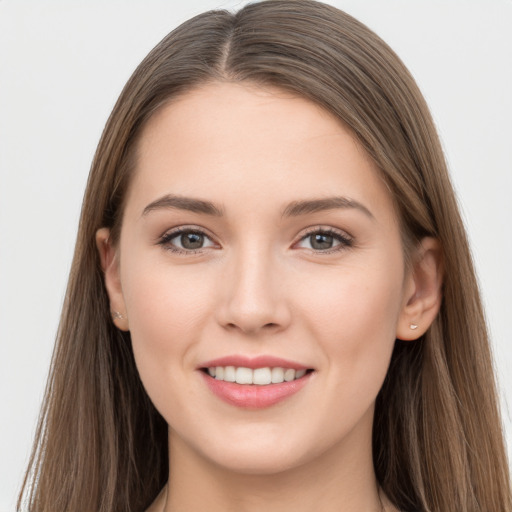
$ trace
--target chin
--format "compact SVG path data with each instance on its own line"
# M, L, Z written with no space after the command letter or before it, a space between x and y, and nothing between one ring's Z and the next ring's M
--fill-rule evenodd
M319 458L333 446L326 438L323 442L310 432L301 432L298 428L291 434L289 428L284 429L277 426L270 428L257 428L254 424L251 428L236 432L236 429L232 429L223 436L211 435L205 438L205 443L199 443L194 446L189 445L200 458L209 465L228 472L246 475L257 475L261 476L282 473L298 468Z
M300 466L304 463L304 458L297 454L285 453L276 453L276 449L270 450L253 450L241 451L237 450L232 453L216 454L204 455L208 457L211 463L219 468L229 472L244 475L262 476L282 473L291 470Z

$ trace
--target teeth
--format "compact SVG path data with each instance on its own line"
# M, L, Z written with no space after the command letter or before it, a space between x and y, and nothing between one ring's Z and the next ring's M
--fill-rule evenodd
M277 367L276 367L272 369L271 374L271 382L274 383L282 383L284 380L284 372L283 368Z
M236 383L241 384L252 384L253 382L253 372L251 369L243 367L238 367L237 369L236 367L235 379Z
M284 373L284 380L288 382L291 381L293 381L295 379L295 375L296 371L293 369L286 369Z
M271 369L267 367L268 368L261 368L253 370L253 384L260 385L266 385L271 384L272 381L271 376Z
M225 367L218 366L207 368L208 374L218 380L222 380L228 382L235 382L239 384L252 385L264 385L275 384L292 381L303 377L306 373L306 369L298 370L288 368L276 367L272 368L268 367L253 369L242 367L227 366Z
M224 380L228 382L235 382L236 380L236 370L234 366L226 366L224 370Z

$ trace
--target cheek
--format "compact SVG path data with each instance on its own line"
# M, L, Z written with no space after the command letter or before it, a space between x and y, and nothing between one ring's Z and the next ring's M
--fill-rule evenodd
M321 376L323 390L317 404L326 414L322 418L324 438L336 438L342 432L349 432L370 411L381 388L387 372L395 340L396 328L401 299L401 272L382 272L380 265L373 268L368 265L358 269L354 267L337 279L326 280L323 287L317 287L320 283L316 281L315 290L324 290L309 297L305 316L310 337L314 339L323 355Z
M208 276L154 262L145 263L140 259L125 266L130 269L123 278L123 288L135 356L140 367L152 365L165 371L171 365L186 363L188 354L193 347L205 317L205 310L210 309L211 297Z
M189 385L188 380L194 368L194 354L199 343L201 328L212 301L208 276L152 261L145 261L135 255L126 264L127 273L122 278L127 313L129 320L132 345L137 368L144 387L154 405L170 424L174 424L176 411L183 410L185 395L190 403L194 402L194 387Z
M381 375L387 371L387 365L395 340L397 322L401 307L403 273L398 265L369 265L353 266L339 271L338 276L331 276L323 282L316 280L314 287L305 287L301 294L306 307L308 323L307 327L323 349L326 359L347 376L359 373L368 375L369 369L376 371ZM313 288L317 293L310 293Z

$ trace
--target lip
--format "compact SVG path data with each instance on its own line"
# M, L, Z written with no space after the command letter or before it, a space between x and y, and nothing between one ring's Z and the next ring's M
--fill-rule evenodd
M238 355L232 355L211 360L203 363L197 367L205 383L213 394L228 404L245 409L262 409L270 407L285 400L298 392L305 387L310 380L314 372L308 372L301 378L288 382L264 385L245 385L214 379L205 370L210 367L225 366L245 367L253 369L267 367L279 367L300 370L312 370L312 368L296 362L272 356L263 355L252 358Z
M255 357L250 357L238 355L230 355L205 362L200 364L196 369L202 369L219 366L227 366L244 367L254 369L268 367L282 367L282 368L299 370L304 369L310 369L312 368L296 362L268 355L263 355Z
M261 409L269 407L285 400L301 390L309 381L313 373L308 373L302 377L293 381L276 384L262 385L245 385L217 380L209 375L205 372L200 372L206 384L212 393L225 402L240 408L249 409Z

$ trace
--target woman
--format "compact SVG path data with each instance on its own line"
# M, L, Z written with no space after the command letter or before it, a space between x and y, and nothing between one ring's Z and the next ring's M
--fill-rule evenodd
M510 488L485 324L466 239L433 123L416 85L399 59L376 35L346 14L323 4L301 0L271 1L247 6L237 13L210 12L188 21L165 38L138 67L119 98L98 147L85 196L77 245L48 389L25 488L30 510L221 510L468 510L502 511L511 508Z

